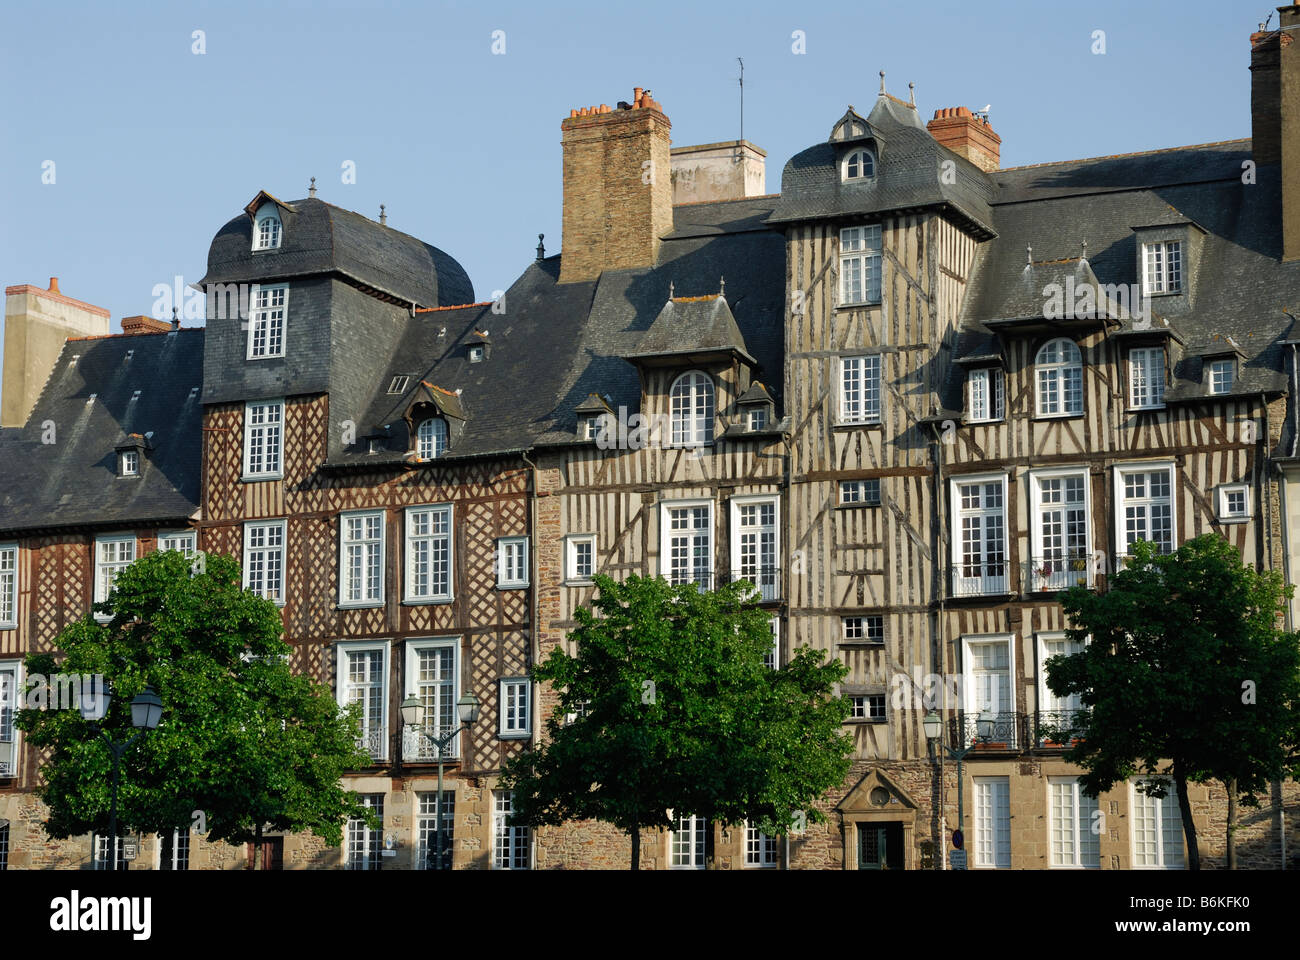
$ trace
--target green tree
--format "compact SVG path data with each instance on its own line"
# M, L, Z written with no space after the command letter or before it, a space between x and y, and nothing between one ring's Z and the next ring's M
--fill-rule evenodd
M28 677L73 673L106 677L113 695L110 710L100 725L117 742L131 735L129 700L150 685L164 704L161 725L139 738L123 757L119 790L119 820L127 829L163 834L177 828L188 830L200 810L212 840L241 843L260 840L266 824L273 830L312 831L333 846L341 843L343 823L352 816L377 825L354 793L343 788L341 774L372 762L357 744L359 724L355 711L341 713L326 687L290 672L279 611L270 601L242 589L239 565L229 557L207 556L205 572L191 577L188 559L177 552L155 552L120 572L109 602L95 605L97 612L113 614L110 623L99 623L89 616L63 630L55 641L56 653L34 654L25 660ZM51 811L45 831L56 839L108 829L111 756L100 735L73 709L23 709L16 720L34 746L50 752L39 793Z
M1112 578L1104 594L1076 586L1061 596L1071 639L1086 644L1080 652L1047 660L1048 685L1058 697L1078 693L1085 710L1083 721L1071 730L1051 732L1052 739L1079 738L1064 758L1086 768L1080 782L1092 797L1131 777L1171 776L1176 789L1191 869L1199 869L1199 854L1186 786L1215 779L1240 792L1243 802L1254 806L1270 781L1296 774L1300 729L1300 637L1279 628L1291 588L1276 571L1259 572L1243 564L1238 550L1217 534L1205 534L1162 556L1150 542L1135 543L1129 563ZM1160 780L1141 789L1152 796L1165 796Z
M558 691L558 707L547 720L547 741L506 763L501 782L515 793L514 822L536 826L587 818L608 822L631 836L631 869L639 869L641 830L672 826L669 810L730 824L746 820L770 834L783 834L800 813L813 821L825 819L812 803L848 774L852 741L840 730L850 708L832 692L846 671L840 662L823 663L823 653L805 649L777 671L763 662L773 643L766 613L752 605L754 586L744 581L703 593L693 585L672 586L662 579L633 577L619 583L599 575L594 610L577 610L576 656L557 648L532 674Z

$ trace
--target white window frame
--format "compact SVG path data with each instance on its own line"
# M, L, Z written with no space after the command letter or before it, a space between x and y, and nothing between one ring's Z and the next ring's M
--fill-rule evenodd
M677 816L674 811L670 811L670 820L674 823L668 832L668 862L671 870L704 870L707 865L708 832L713 827L705 818L692 815ZM678 828L687 822L686 835L682 841L678 842L678 834L684 832ZM684 858L686 862L678 863L679 857Z
M864 693L848 695L851 707L850 720L868 723L885 723L888 719L888 707L885 695L880 693ZM879 706L878 712L872 708L875 704Z
M492 790L493 835L492 840L492 870L527 870L532 868L531 829L523 826L509 826L507 818L513 811L513 791Z
M182 829L178 828L171 832L171 848L169 856L170 864L165 867L162 855L165 838L163 834L157 834L156 853L156 869L172 871L188 871L190 867L190 856L193 845L193 838L189 828ZM183 838L185 848L183 866L178 866L180 859L178 852Z
M22 757L22 732L15 723L25 685L24 680L24 664L22 659L0 660L0 673L13 676L0 690L3 696L0 700L0 737L8 726L9 740L0 739L0 779L17 779L18 767Z
M747 412L746 419L746 423L747 429L751 432L761 431L767 428L768 424L768 412L765 405L755 405Z
M877 478L864 478L866 479L844 480L839 481L839 506L868 507L881 505L881 480ZM868 484L875 483L875 497L871 497L868 492Z
M768 836L744 820L745 842L745 866L751 868L775 869L779 864L779 837Z
M565 537L565 560L566 580L571 584L590 584L597 569L596 558L596 534L573 534ZM589 560L590 570L584 575L578 567L578 546L586 546L589 550Z
M598 439L601 428L601 421L605 414L596 414L592 415L584 415L583 422L582 439L587 440L594 440Z
M1010 548L1010 533L1008 519L1008 474L961 475L950 478L951 528L951 552L953 595L957 597L1001 595L1011 591ZM973 576L966 576L963 571L967 566L964 556L963 519L981 517L986 521L994 512L991 508L983 507L966 509L961 506L960 487L973 484L982 486L996 482L1001 484L1001 577L988 573L988 568L999 565L998 561L990 561L988 526L986 522L980 524L980 550L979 571ZM980 495L982 503L985 494L982 490Z
M527 739L532 735L531 682L527 676L520 677L501 677L498 682L498 735L500 739ZM513 709L514 717L510 717Z
M961 643L962 702L968 725L974 722L987 705L996 723L1013 728L1006 736L1014 743L1016 739L1016 635L1012 633L962 635ZM1006 709L1000 709L981 693L975 680L975 646L1005 645L1007 653L1007 667L1005 676L1006 694Z
M287 314L289 287L287 283L272 284L254 284L250 290L246 360L254 360L283 358L285 354L285 344L287 337ZM264 293L268 295L266 305L259 305L259 296ZM259 349L258 341L259 335L264 338L264 345ZM273 336L278 325L278 344ZM283 297L277 297L282 291Z
M1121 561L1129 556L1127 535L1126 512L1128 501L1125 496L1124 478L1127 474L1140 473L1167 472L1169 479L1170 553L1179 547L1178 526L1178 482L1179 476L1174 463L1169 461L1118 464L1112 468L1113 496L1115 507L1114 529L1117 560ZM1148 508L1146 519L1147 533L1151 528L1150 507L1156 505L1156 501L1148 495L1139 502Z
M383 606L385 597L387 516L384 510L343 511L339 515L338 539L339 549L339 581L338 604L339 608L358 608ZM355 541L349 539L349 520L361 521L363 535L367 520L378 519L378 538L365 536ZM349 595L353 592L352 567L349 558L349 551L353 548L359 548L362 568L360 589L356 598ZM377 583L372 586L366 582L368 578L366 568L377 562L378 572Z
M378 721L367 723L363 712L362 741L367 741L377 736L377 743L373 746L368 745L364 747L370 754L373 762L377 764L387 762L389 758L389 728L388 705L391 679L390 640L358 640L354 641L335 641L336 667L336 701L341 709L346 709L351 700L351 687L349 681L349 665L351 658L358 655L379 652L381 656L381 684Z
M848 151L842 162L841 169L842 181L868 180L874 178L876 161L874 152L865 146ZM856 174L850 172L850 168L856 166L858 171Z
M161 532L158 537L158 548L159 552L174 551L178 552L187 557L192 557L197 551L197 538L195 530L180 530L174 531Z
M1005 380L1004 371L997 367L984 367L969 371L967 376L968 386L968 422L975 423L998 422L1005 419Z
M779 669L781 665L781 633L779 616L771 616L769 620L769 626L772 636L772 648L765 656L765 665L770 669Z
M109 870L107 855L110 838L106 835L92 832L92 864L94 870ZM130 861L125 860L123 856L125 842L129 839L120 835L116 839L116 869L120 871L129 869Z
M1219 523L1239 523L1248 522L1253 516L1251 491L1249 483L1232 483L1220 485L1217 489L1216 505ZM1244 511L1239 513L1231 512L1229 508L1229 495L1240 493L1244 498Z
M1128 374L1128 397L1130 410L1152 410L1164 408L1166 351L1163 346L1131 347L1127 354Z
M526 588L529 583L529 538L525 536L501 537L496 542L497 589L507 589ZM512 564L512 554L516 556L516 562Z
M1099 798L1087 797L1076 777L1049 776L1047 787L1047 840L1049 869L1100 869L1100 848L1099 835L1092 830L1096 821L1091 814L1100 809ZM1057 810L1057 793L1063 788L1068 788L1069 824L1060 824ZM1059 827L1061 831L1061 848L1058 852L1056 833Z
M286 571L287 557L287 521L283 519L270 520L248 521L244 523L242 562L244 589L252 589L250 562L254 548L251 543L254 528L278 527L280 531L279 560L279 573L274 596L269 590L257 591L259 595L271 600L278 606L284 607L285 601ZM276 548L259 546L258 551L265 555Z
M1037 418L1075 417L1083 415L1085 410L1084 368L1082 352L1076 343L1068 337L1058 337L1043 344L1035 354L1034 369L1035 397L1035 410ZM1064 360L1043 360L1046 350L1058 344L1065 345ZM1068 402L1072 392L1077 399L1077 404L1072 405Z
M1034 589L1063 590L1076 585L1093 586L1093 551L1090 472L1087 467L1079 466L1029 471L1031 550L1030 561L1030 581ZM1066 556L1047 559L1043 518L1044 509L1060 509L1064 515L1068 504L1046 504L1043 500L1042 480L1065 480L1070 478L1082 478L1084 542L1079 555L1069 545L1068 525L1063 517L1062 539L1067 542L1060 548ZM1082 562L1082 569L1076 569L1078 560ZM1050 570L1041 569L1050 565Z
M18 624L18 583L20 548L17 542L0 543L0 630L16 629Z
M839 424L878 424L882 422L883 397L883 359L881 354L863 354L839 358L837 365L837 385L839 400ZM851 390L847 384L851 375L855 382Z
M1142 243L1143 269L1142 267L1144 296L1175 294L1183 292L1184 263L1182 253L1182 243L1177 239Z
M404 513L405 558L404 591L403 602L407 604L446 603L454 600L455 588L455 563L454 508L452 504L427 504L408 507ZM415 592L417 578L415 572L416 554L415 543L428 541L428 581L430 589L428 593L422 594ZM416 514L427 513L445 515L446 533L431 533L420 535L413 533L414 518ZM433 592L435 570L433 556L438 542L445 539L446 553L446 592ZM429 523L430 531L434 530L436 520L431 516Z
M286 405L283 398L246 401L243 425L243 480L274 480L283 478L284 432ZM255 408L278 408L278 420L273 423L267 421L255 426L252 421ZM254 473L252 469L253 452L256 444L260 449L264 469ZM254 430L262 431L254 443ZM275 466L270 466L273 457ZM274 435L274 444L270 441Z
M438 867L430 861L437 851L437 829L441 826L444 839L443 846L443 856L445 861L451 861L454 838L455 804L455 789L444 789L440 799L437 790L417 791L415 805L416 813L415 822L416 852L413 870L432 870Z
M437 416L433 416L423 419L416 427L416 451L418 459L425 461L437 459L445 454L449 444L449 429L445 419Z
M880 304L882 298L883 278L883 248L881 227L878 223L840 228L839 237L839 260L838 307Z
M283 232L283 225L275 204L267 202L261 205L255 213L253 228L253 244L252 249L256 251L277 249L281 247ZM267 222L273 223L273 230L267 230L269 236L263 237L262 225Z
M1207 365L1206 379L1209 385L1209 394L1214 395L1223 395L1231 393L1235 383L1235 362L1230 359L1217 359L1210 361Z
M119 452L119 476L124 477L138 477L140 474L140 455L138 449L127 449Z
M660 555L659 559L660 575L670 583L698 583L699 568L692 562L687 564L685 577L676 578L673 570L671 546L673 536L670 511L683 509L691 510L703 507L707 510L706 523L703 532L707 538L708 566L703 572L707 582L701 585L706 589L712 589L716 559L716 517L714 500L705 499L663 501L660 506ZM691 541L690 549L692 561L696 545L694 541L699 534L693 527L685 536Z
M1178 802L1177 788L1170 777L1153 776L1136 778L1129 781L1130 807L1130 869L1161 870L1185 869L1186 862L1185 849L1186 845ZM1155 804L1155 838L1156 842L1155 863L1138 863L1137 834L1140 805ZM1164 780L1168 783L1166 795L1162 798L1148 797L1138 790L1138 780ZM1177 836L1177 854L1176 861L1172 856L1167 832ZM1173 821L1173 830L1168 823L1168 819Z
M782 596L781 569L781 523L780 500L778 496L754 495L731 497L730 502L730 553L732 564L732 580L749 579L759 588L759 599L763 602L779 600ZM747 507L760 508L764 506L772 507L772 523L742 526L742 510ZM746 574L746 568L755 565L742 563L743 550L746 545L744 541L748 535L756 538L753 545L757 568L752 577ZM763 544L765 536L770 536L770 563L765 563Z
M1073 654L1081 652L1083 648L1070 642L1066 631L1041 631L1036 634L1037 662L1037 708L1040 713L1048 713L1077 712L1083 710L1081 695L1077 693L1071 694L1062 700L1058 700L1051 692L1047 684L1047 674L1045 663L1047 659L1060 653ZM1049 650L1048 645L1062 642L1065 648L1062 652Z
M360 794L359 798L363 805L379 814L381 825L379 829L371 828L359 819L349 819L346 824L344 842L344 868L350 870L381 870L383 865L384 831L382 824L387 814L385 793L381 792ZM364 860L353 858L354 847L359 845L364 851ZM354 843L354 835L360 843ZM378 797L378 805L374 804Z
M994 777L973 777L973 799L972 856L973 867L980 869L1009 869L1011 865L1010 780L1008 776ZM994 819L992 823L988 822L990 813ZM1006 799L1005 808L1001 801L1002 797Z
M447 713L447 723L459 729L460 724L455 705L462 692L461 669L461 636L408 640L405 644L405 697L418 697L423 702L418 673L420 652L426 650L451 649L450 691L445 691L446 677L436 682L439 689L435 695L436 705L432 711L425 705L423 726L437 736L444 736L450 730L441 722L441 713ZM406 762L435 762L438 758L438 751L417 728L403 726L403 755ZM443 755L446 760L460 757L461 734L452 738ZM443 712L441 698L445 694L449 707ZM440 714L431 718L430 713Z
M96 537L94 543L94 603L102 603L111 595L112 587L117 575L139 557L139 548L134 534L115 534ZM130 543L130 559L126 560L102 561L101 556L101 547L110 543ZM109 583L105 585L100 572L110 567L115 570ZM105 614L95 611L94 616L98 622L108 622L114 617L112 613Z
M716 409L716 386L711 375L701 370L690 370L675 378L669 389L670 437L672 446L705 446L713 443L715 435Z

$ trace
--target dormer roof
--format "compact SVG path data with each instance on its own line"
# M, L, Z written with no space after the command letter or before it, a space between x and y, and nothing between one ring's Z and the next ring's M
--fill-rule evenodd
M750 364L754 362L725 297L720 294L702 296L669 298L639 342L635 351L625 358L631 361L670 363L738 356Z

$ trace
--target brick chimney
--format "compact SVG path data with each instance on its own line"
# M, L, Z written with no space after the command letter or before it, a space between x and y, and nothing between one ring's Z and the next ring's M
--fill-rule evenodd
M1279 164L1282 189L1282 260L1287 261L1300 259L1300 42L1300 4L1278 7L1280 30L1259 30L1251 35L1251 67L1252 78L1251 101L1253 158L1259 166Z
M927 129L937 142L973 163L986 173L998 170L1000 163L1000 147L1001 139L992 129L987 118L974 114L966 107L937 109L934 117L927 125Z
M603 270L652 266L656 262L661 238L672 230L672 195L670 145L670 122L648 90L635 87L632 102L620 102L615 109L603 104L574 110L562 121L563 181L562 253L560 283L596 279Z
M124 317L121 321L122 330L124 334L139 334L169 332L174 328L169 321L159 320L147 315L138 315L130 317Z

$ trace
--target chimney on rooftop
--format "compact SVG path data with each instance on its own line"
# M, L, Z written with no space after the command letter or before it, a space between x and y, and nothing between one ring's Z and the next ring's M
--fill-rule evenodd
M967 107L936 109L933 119L927 124L927 129L937 142L973 163L987 174L999 169L1001 138L993 130L987 118L974 113Z
M156 319L147 315L138 315L122 318L121 323L123 334L141 334L165 332L169 331L173 328L169 322Z
M715 143L671 148L672 204L739 199L763 195L765 191L765 151L746 139Z
M1282 261L1300 260L1300 42L1300 5L1279 6L1280 30L1259 30L1251 35L1251 74L1252 153L1256 164L1262 166L1279 164L1282 194Z

